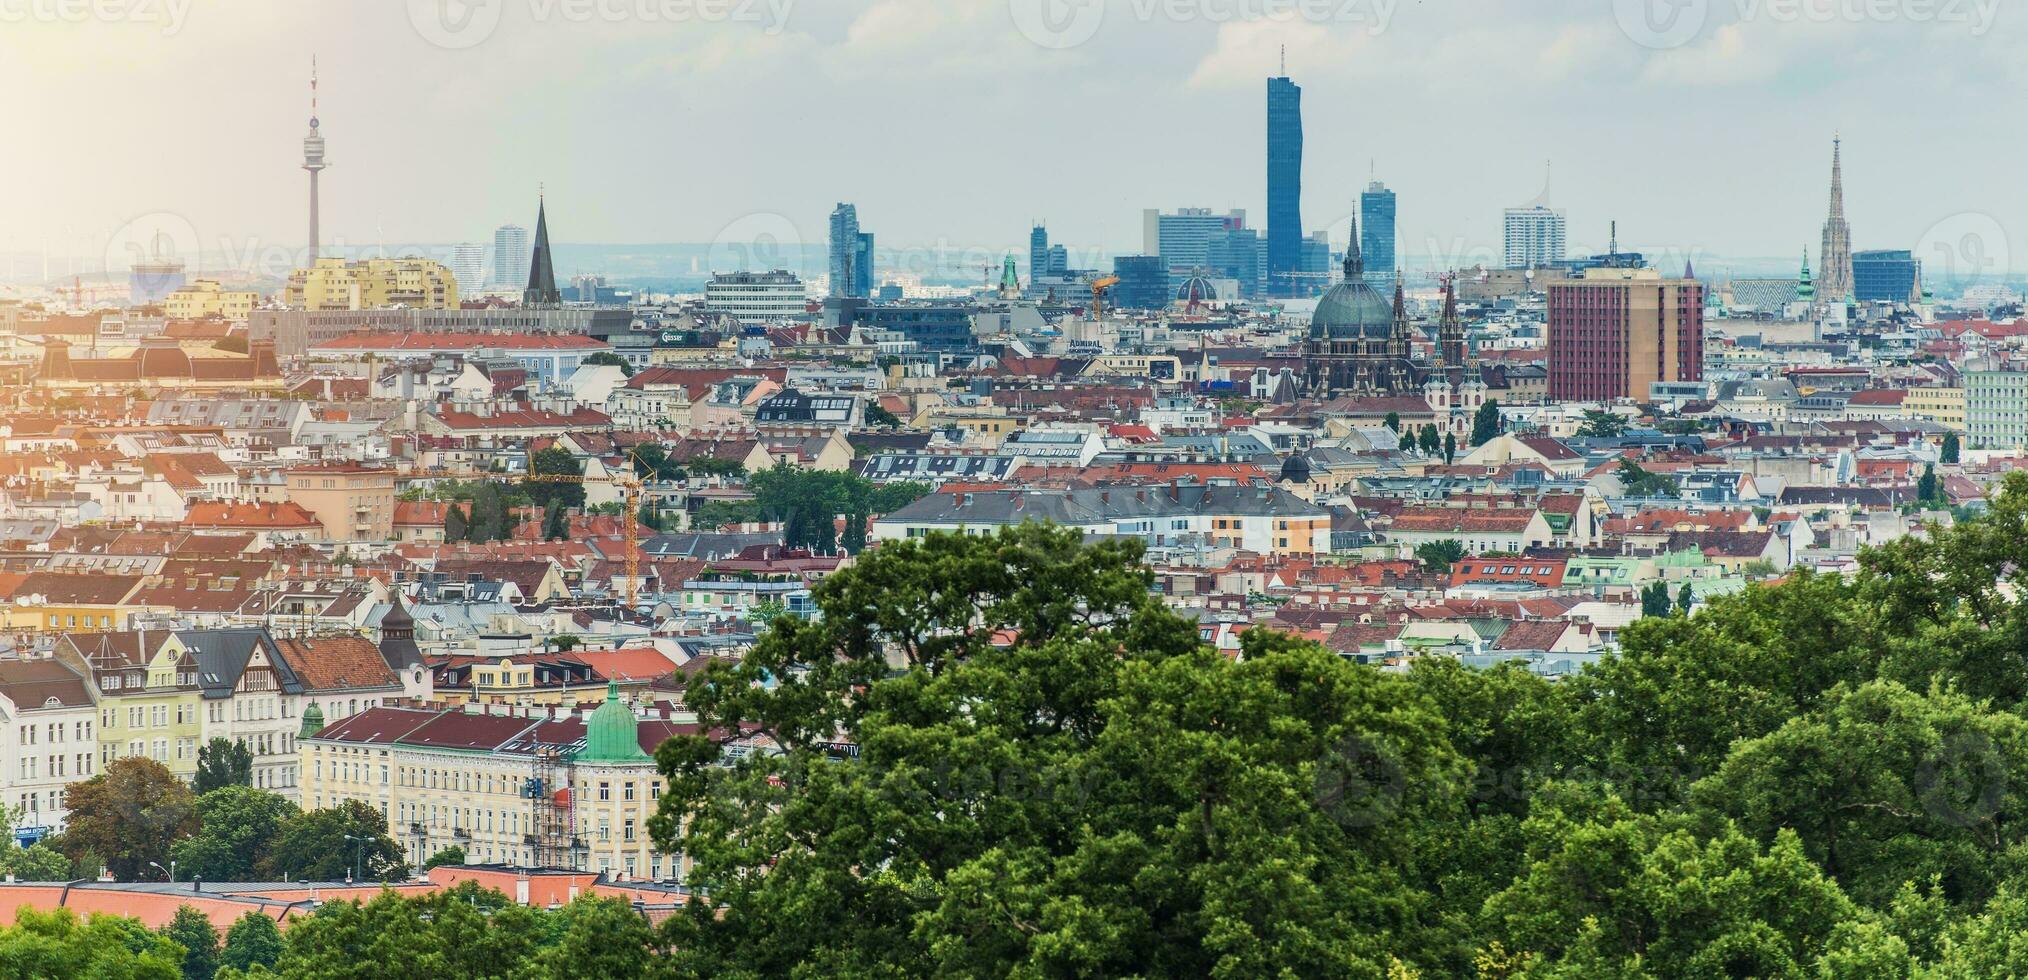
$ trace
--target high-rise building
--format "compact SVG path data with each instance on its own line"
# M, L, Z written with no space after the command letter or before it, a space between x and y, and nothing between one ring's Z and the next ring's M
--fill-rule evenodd
M1266 244L1257 230L1236 227L1226 229L1212 236L1207 244L1205 267L1212 277L1233 279L1238 283L1240 298L1257 299L1264 295L1269 272Z
M1266 129L1267 202L1266 243L1269 292L1280 297L1302 293L1301 279L1289 274L1300 271L1303 230L1301 215L1301 176L1303 152L1303 131L1301 111L1301 88L1283 74L1267 80Z
M512 287L522 285L529 267L529 236L526 228L511 223L496 228L493 241L492 272L491 285L495 287Z
M1645 398L1654 382L1702 381L1704 285L1691 278L1666 278L1652 268L1598 268L1548 283L1549 397L1561 401L1607 401L1628 397Z
M1881 302L1901 304L1914 304L1920 300L1921 262L1908 250L1870 250L1853 253L1851 261L1853 273L1853 297L1860 302Z
M1170 287L1170 267L1161 255L1128 255L1114 257L1113 274L1121 280L1109 292L1111 306L1122 309L1160 309L1167 305L1172 294Z
M304 160L303 169L309 173L308 248L309 263L314 265L320 251L319 205L319 178L321 171L328 166L325 156L325 142L320 132L320 121L317 114L317 74L315 60L313 56L311 82L311 110L308 133L304 140Z
M1229 231L1246 228L1244 209L1237 209L1221 214L1206 208L1184 208L1172 213L1163 213L1156 209L1146 209L1143 213L1143 254L1159 255L1166 260L1171 280L1169 291L1192 275L1217 275L1210 261L1211 241Z
M1031 229L1029 265L1031 284L1039 279L1052 278L1062 278L1068 271L1068 255L1065 246L1050 244L1046 228L1040 224Z
M831 296L843 297L864 297L869 294L872 278L872 252L874 241L872 234L861 232L855 205L839 202L830 216L829 255L828 271Z
M1853 292L1853 264L1850 243L1850 227L1845 216L1842 180L1841 139L1834 137L1834 150L1828 215L1824 225L1820 256L1821 274L1818 284L1818 294L1825 305L1844 303Z
M522 302L524 307L557 307L562 302L555 278L552 252L546 224L546 201L539 198L537 226L530 254L530 265Z
M1399 258L1397 254L1396 195L1377 180L1370 183L1361 196L1360 208L1362 225L1361 251L1364 259L1367 279L1379 288L1391 288L1399 269Z
M1327 231L1319 230L1300 242L1298 270L1301 275L1293 292L1299 295L1309 295L1320 292L1331 276L1332 266L1332 254Z
M1526 269L1556 265L1565 261L1566 239L1566 217L1562 211L1537 205L1506 209L1504 224L1505 267L1512 269Z
M1992 358L1979 358L1966 363L1963 373L1968 448L2017 449L2028 445L2028 365Z
M452 247L450 267L456 279L461 294L474 295L482 291L485 285L485 247L478 243L463 242Z

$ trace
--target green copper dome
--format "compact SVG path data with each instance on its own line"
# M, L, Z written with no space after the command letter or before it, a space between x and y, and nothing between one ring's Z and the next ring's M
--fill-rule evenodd
M1312 315L1309 334L1312 339L1354 340L1361 339L1386 340L1392 336L1395 319L1393 305L1366 281L1356 217L1352 221L1350 240L1344 262L1342 279L1325 293Z
M315 702L311 702L304 710L301 717L301 727L298 737L305 738L313 736L325 726L324 714Z
M631 710L621 702L616 679L609 682L605 702L593 712L588 722L585 747L576 755L576 761L582 763L633 763L650 761L651 757L640 748L636 720Z

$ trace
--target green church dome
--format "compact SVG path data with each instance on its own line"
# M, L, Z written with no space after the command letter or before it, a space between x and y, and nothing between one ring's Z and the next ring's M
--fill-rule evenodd
M605 702L593 712L588 722L585 747L576 755L576 761L582 763L634 763L651 761L651 757L639 746L638 725L633 713L620 699L617 681L609 682Z

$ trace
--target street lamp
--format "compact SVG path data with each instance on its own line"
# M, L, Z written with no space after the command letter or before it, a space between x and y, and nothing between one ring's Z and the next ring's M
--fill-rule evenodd
M176 863L172 858L167 868L157 862L149 861L149 865L163 871L169 882L174 884L175 880L175 875L174 870Z
M355 860L352 871L348 873L347 882L350 885L359 874L364 843L370 839L366 837L347 834L343 835L346 840L355 842Z

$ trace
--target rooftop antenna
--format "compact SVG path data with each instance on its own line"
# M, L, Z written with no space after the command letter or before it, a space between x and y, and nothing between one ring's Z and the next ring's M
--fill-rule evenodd
M1280 53L1280 74L1286 78L1286 45L1284 44L1279 47Z

